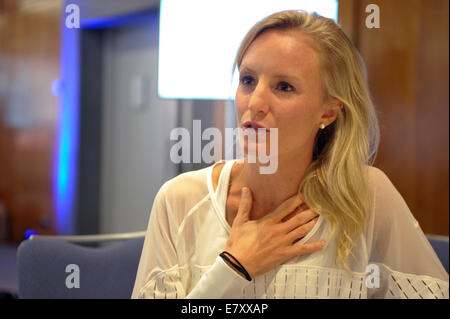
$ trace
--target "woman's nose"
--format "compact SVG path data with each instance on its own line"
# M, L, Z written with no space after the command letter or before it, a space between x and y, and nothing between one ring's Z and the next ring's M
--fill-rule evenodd
M268 96L270 92L268 87L263 84L258 83L257 85L251 94L251 96L248 103L248 107L254 114L258 114L262 115L267 113L269 109L269 96Z

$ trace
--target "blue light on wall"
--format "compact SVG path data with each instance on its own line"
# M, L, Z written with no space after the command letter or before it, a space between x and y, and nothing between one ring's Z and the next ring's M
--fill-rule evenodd
M76 165L75 161L76 139L76 125L70 115L73 111L74 105L64 96L60 108L57 155L55 169L56 167L55 178L56 176L55 187L55 193L57 217L57 229L59 233L66 234L73 233L73 225L71 225L71 217L74 195L74 173Z
M31 236L36 235L38 235L38 232L36 230L32 229L27 229L24 234L24 238L28 240Z
M61 234L75 234L75 217L77 174L78 140L79 87L79 39L80 33L79 29L70 29L65 27L64 20L61 26L62 39L61 56L61 77L59 90L59 105L57 145L54 159L53 186L56 214L57 233Z

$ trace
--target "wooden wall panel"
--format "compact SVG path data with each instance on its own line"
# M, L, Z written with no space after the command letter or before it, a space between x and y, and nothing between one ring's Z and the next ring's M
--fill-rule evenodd
M449 134L448 61L449 57L448 48L448 0L363 0L359 1L341 0L340 17L344 30L350 34L366 63L370 89L378 111L381 130L381 141L378 155L375 165L386 173L404 198L416 218L426 233L449 235L449 182L448 178L449 160ZM373 3L380 7L380 29L365 27L366 6Z
M55 213L52 188L53 168L53 158L56 144L58 109L58 98L52 95L51 90L52 81L59 78L60 52L60 25L62 0L29 0L23 1L0 0L0 151L0 199L6 207L9 221L9 239L17 244L21 241L27 229L34 229L43 234L55 234Z
M417 181L416 187L418 200L415 208L418 214L424 222L423 227L436 234L449 234L449 15L449 0L442 0L422 1L419 14L419 22L418 51L416 63L417 70L416 99L415 117L416 147ZM420 200L428 197L427 201Z

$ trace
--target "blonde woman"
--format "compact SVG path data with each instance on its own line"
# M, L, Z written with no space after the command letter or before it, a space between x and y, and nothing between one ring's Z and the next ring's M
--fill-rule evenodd
M376 114L368 91L361 60L356 50L340 28L330 19L300 11L284 11L272 15L257 23L245 37L239 49L235 62L240 78L235 100L239 126L244 130L264 129L267 138L273 128L278 128L278 168L274 174L260 174L261 163L245 161L222 161L204 169L182 174L164 184L155 198L132 298L448 298L448 275L401 196L384 173L370 165L375 159L379 136ZM262 145L246 140L244 150L257 149ZM266 144L270 149L270 139L266 138Z

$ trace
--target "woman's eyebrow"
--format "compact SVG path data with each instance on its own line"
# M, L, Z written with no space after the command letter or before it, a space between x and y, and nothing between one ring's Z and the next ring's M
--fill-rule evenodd
M293 75L279 73L280 74L278 74L273 75L273 77L278 78L289 79L287 80L294 81L298 81L302 82L301 81L300 77Z
M277 78L281 78L286 79L292 81L298 81L302 82L300 78L301 77L299 77L295 75L283 73L277 73L273 75L272 76L272 77ZM239 73L250 74L255 74L256 72L250 68L246 66L245 66L240 69L239 68Z
M247 67L243 67L243 68L239 70L239 73L255 73L254 71Z

